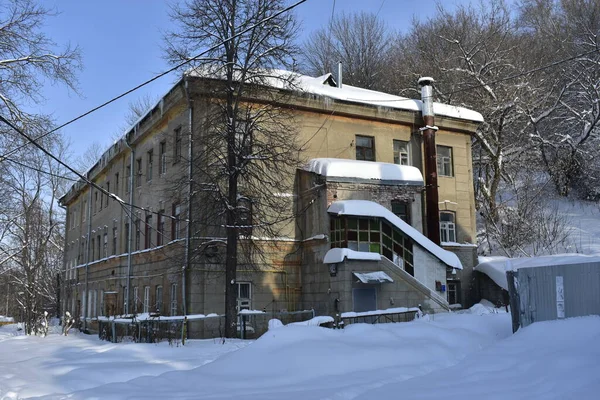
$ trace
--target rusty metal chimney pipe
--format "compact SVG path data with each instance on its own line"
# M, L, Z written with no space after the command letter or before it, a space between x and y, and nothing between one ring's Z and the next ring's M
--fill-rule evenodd
M438 181L437 178L437 161L435 133L438 129L434 123L433 101L432 88L433 78L429 77L424 77L419 79L418 83L421 88L422 110L422 115L424 127L420 128L423 136L425 181L426 209L426 234L429 239L436 244L440 245Z

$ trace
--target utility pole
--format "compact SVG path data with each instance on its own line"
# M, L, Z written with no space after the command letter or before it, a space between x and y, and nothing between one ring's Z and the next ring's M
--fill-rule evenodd
M440 246L439 215L439 205L437 171L437 156L436 151L435 132L439 129L435 126L434 119L432 87L433 78L429 77L421 77L418 82L421 87L422 111L422 115L424 127L420 128L423 136L424 156L425 185L426 203L426 223L427 237L436 244Z

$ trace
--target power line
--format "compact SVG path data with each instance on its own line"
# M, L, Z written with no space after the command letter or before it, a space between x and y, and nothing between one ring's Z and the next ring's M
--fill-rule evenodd
M295 3L269 16L242 30L234 35L227 38L215 45L191 58L181 62L173 67L118 95L109 100L70 120L39 136L35 141L39 140L89 115L102 108L153 82L167 75L192 62L197 60L202 56L212 51L246 33L286 12L291 10L304 3L309 0L300 0ZM0 156L0 160L15 153L30 143L26 143L9 152L4 155Z

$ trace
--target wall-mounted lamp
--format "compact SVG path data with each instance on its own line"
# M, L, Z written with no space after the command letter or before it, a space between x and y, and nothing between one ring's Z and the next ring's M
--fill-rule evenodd
M338 263L331 263L333 264L329 264L329 272L331 277L335 277L337 274L338 269L337 264Z

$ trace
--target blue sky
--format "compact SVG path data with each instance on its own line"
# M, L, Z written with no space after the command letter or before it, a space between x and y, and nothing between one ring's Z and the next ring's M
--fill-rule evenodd
M84 68L79 75L79 85L80 95L70 92L64 87L48 85L44 88L46 103L34 106L42 112L52 114L57 123L63 123L169 68L161 57L161 32L168 30L171 25L168 15L169 6L174 0L104 0L100 1L74 0L44 0L43 4L60 12L58 16L49 19L43 29L55 41L60 44L70 43L79 45L82 50ZM176 76L167 76L61 130L68 138L73 156L83 152L94 141L104 146L111 143L115 134L120 133L128 103L146 94L150 94L156 97L165 93L175 80ZM435 11L435 0L335 0L335 12L371 11L379 14L393 30L405 30L414 15L431 16ZM309 0L296 9L296 15L303 24L302 35L306 36L312 31L326 25L332 11L334 0ZM443 4L449 8L471 0L444 0Z

